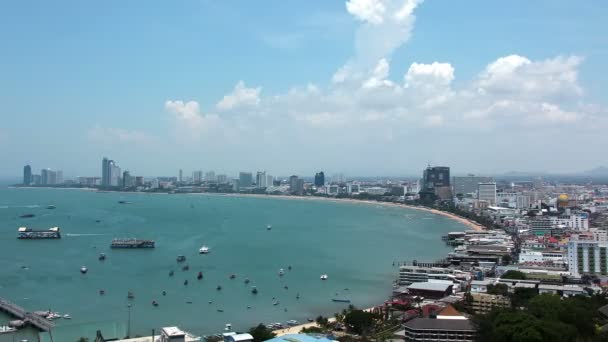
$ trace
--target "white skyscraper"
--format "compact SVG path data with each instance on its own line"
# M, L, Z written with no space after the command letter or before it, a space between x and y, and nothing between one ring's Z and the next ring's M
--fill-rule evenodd
M481 201L485 201L489 203L491 205L495 205L496 203L496 183L492 182L487 182L489 183L479 183L478 186L478 200Z
M579 276L583 274L604 274L608 273L608 261L607 257L608 243L604 242L589 240L580 240L576 238L571 238L568 244L568 265L571 276Z
M110 186L117 186L121 185L120 178L121 180L121 169L115 164L111 164L110 167Z

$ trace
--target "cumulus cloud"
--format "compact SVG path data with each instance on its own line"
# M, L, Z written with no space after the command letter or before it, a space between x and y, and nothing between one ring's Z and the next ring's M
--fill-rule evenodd
M203 134L207 132L209 128L219 122L218 116L214 114L209 114L205 115L201 112L199 103L195 101L167 100L165 103L165 110L171 114L175 124L177 131L176 133L180 140L188 141L189 140L199 140Z
M233 92L224 96L222 100L217 103L216 107L218 110L225 111L243 107L256 106L260 103L260 98L261 88L250 88L246 87L244 81L239 81L235 86Z

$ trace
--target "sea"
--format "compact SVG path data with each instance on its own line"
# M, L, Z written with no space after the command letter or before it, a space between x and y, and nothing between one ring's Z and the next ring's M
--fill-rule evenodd
M288 199L272 197L101 192L72 189L17 188L2 187L0 191L0 297L19 304L29 311L48 310L70 315L72 319L58 319L51 335L55 335L54 341L70 341L77 336L94 338L96 329L102 330L106 338L141 335L146 336L164 326L177 326L196 335L220 334L228 323L237 331L244 331L257 324L295 320L302 322L320 315L330 316L348 306L331 299L348 299L355 307L366 308L383 303L390 295L400 262L409 261L432 262L445 256L451 250L440 239L444 233L467 229L462 224L439 215L400 207L342 201ZM23 226L37 229L60 228L63 237L58 240L17 240L17 229ZM156 248L123 250L109 249L113 238L150 239L156 241ZM210 248L210 254L199 254L199 248L204 245ZM34 341L32 332L25 330L20 334ZM0 314L0 325L6 324L10 318ZM180 254L186 257L186 262L178 263L176 259ZM50 334L42 334L41 341L50 341ZM107 255L106 261L97 260L101 252ZM199 271L204 273L202 281L195 278ZM82 266L89 268L86 274L79 272ZM328 274L328 280L319 280L322 274ZM134 295L133 300L126 297L130 290ZM252 295L252 285L260 291ZM32 218L21 218L27 214L34 214ZM189 271L181 270L187 263Z

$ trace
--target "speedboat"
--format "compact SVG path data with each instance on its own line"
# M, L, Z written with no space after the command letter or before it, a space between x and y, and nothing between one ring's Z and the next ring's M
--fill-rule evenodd
M207 246L203 246L199 249L199 253L202 254L208 254L210 251L208 247Z
M326 274L324 274L320 276L321 281L322 280L326 280L328 279L328 275Z
M67 319L71 319L72 317L68 314L66 314L62 316L64 317L62 318Z
M279 305L281 303L278 301L274 301L273 304L275 306Z
M225 331L229 331L232 330L232 325L229 323L225 325Z
M279 271L279 276L283 276L285 273L284 269L282 267Z
M80 269L80 271L82 274L86 274L88 272L88 268L84 266L83 265Z
M299 323L295 320L289 320L285 323L287 323L287 325L292 326L294 326L298 324Z

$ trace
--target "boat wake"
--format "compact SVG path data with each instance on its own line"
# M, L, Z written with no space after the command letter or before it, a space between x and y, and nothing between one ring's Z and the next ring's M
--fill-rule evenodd
M66 236L70 237L74 237L91 236L101 236L106 235L108 234L95 233L79 234L67 233Z

